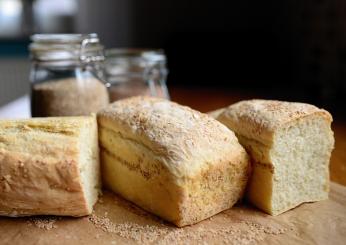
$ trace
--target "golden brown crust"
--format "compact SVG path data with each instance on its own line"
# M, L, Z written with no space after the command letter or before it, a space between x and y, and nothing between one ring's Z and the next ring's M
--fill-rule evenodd
M308 104L267 100L251 100L239 102L228 107L217 119L234 130L240 142L251 156L253 163L253 173L247 188L247 197L255 206L272 215L276 215L286 211L304 202L323 200L328 197L329 173L328 169L330 154L334 144L333 133L330 127L333 118L327 111Z
M237 156L235 152L232 160L221 161L214 165L203 171L199 175L192 179L187 180L184 190L182 198L180 201L180 219L174 222L177 226L181 227L199 222L218 213L230 208L243 196L248 179L250 175L250 171L249 158L245 151L239 151Z
M217 121L207 115L169 101L157 98L145 97L132 97L132 98L119 101L112 104L98 113L98 123L103 127L119 133L126 138L136 140L153 152L161 157L162 161L172 174L176 176L188 176L193 177L201 168L205 168L209 164L207 160L214 161L227 155L231 152L238 149L239 143L233 132ZM180 164L188 160L190 164Z
M80 153L79 136L82 125L96 119L93 117L74 118L56 118L0 121L0 215L12 216L43 215L57 215L80 216L90 214L91 208L86 199L82 184L79 162L80 160Z
M316 114L320 115L330 122L332 121L332 116L328 111L321 109L309 104L294 102L288 102L273 100L263 100L255 99L253 100L241 101L231 105L220 114L217 119L233 130L238 134L248 138L255 139L267 145L271 144L274 132L278 129L289 125L302 118Z
M245 151L238 142L233 132L214 119L208 116L181 105L161 99L145 97L135 97L113 103L107 108L101 111L98 116L103 171L106 185L112 190L120 194L127 199L179 226L183 226L193 224L231 207L242 196L248 176L249 160Z
M1 174L0 185L0 215L17 216L22 216L40 214L63 215L79 216L88 214L88 209L84 197L79 177L79 172L75 160L67 161L58 161L34 160L31 155L15 154L12 152L6 152L2 151L0 154Z

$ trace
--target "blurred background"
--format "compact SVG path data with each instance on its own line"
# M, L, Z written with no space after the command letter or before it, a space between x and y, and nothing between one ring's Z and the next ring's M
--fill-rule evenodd
M214 102L219 98L224 104L233 101L236 96L249 98L257 97L309 102L325 108L340 116L345 115L346 79L346 0L304 0L261 1L249 0L235 1L177 0L171 1L149 0L144 1L126 0L0 0L0 106L5 104L29 92L29 66L28 52L29 36L34 33L87 33L96 32L106 47L126 47L163 48L167 56L169 73L167 84L173 100L193 106L197 97L206 101L210 100L210 105L200 109L209 110L222 104Z

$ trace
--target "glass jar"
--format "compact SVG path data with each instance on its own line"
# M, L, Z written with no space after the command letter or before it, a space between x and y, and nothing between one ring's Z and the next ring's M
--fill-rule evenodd
M104 50L98 38L97 34L36 34L31 37L32 42L29 47L31 54L31 60L32 64L30 77L31 81L31 112L33 117L58 116L71 116L88 115L95 112L108 105L109 99L107 89L103 79L102 63L104 59Z
M169 95L166 83L167 72L166 63L166 58L164 53L160 50L128 49L111 49L106 51L105 74L105 78L107 82L110 100L111 102L131 96L143 95L159 97L169 99Z

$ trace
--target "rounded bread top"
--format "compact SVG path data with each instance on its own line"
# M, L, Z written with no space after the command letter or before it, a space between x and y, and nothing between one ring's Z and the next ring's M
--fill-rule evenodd
M163 163L171 173L178 177L190 177L194 176L204 169L208 169L209 165L232 160L239 157L240 153L245 154L245 151L239 143L233 132L216 120L209 116L189 108L167 100L149 97L134 97L122 100L113 103L98 113L98 121L101 127L107 128L117 132L123 137L136 141L143 145L150 151L152 151L159 161Z
M300 119L313 115L317 115L331 123L332 121L332 116L328 111L306 103L280 101L276 100L268 100L255 99L249 100L241 101L231 105L223 111L223 113L219 115L217 119L235 131L236 133L249 138L255 139L264 143L270 143L272 139L273 134L277 129L288 126Z

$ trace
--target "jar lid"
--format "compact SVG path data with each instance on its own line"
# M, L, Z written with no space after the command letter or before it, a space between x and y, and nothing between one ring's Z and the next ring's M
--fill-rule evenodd
M155 50L151 49L131 48L114 48L105 50L106 62L106 72L111 73L109 74L121 73L121 70L124 74L126 72L122 70L130 71L130 68L135 71L144 69L157 64L166 65L166 57L162 49Z
M89 34L36 34L31 37L32 42L29 47L31 54L31 59L38 61L61 62L64 64L67 62L76 61L86 63L100 61L104 60L103 47L100 43L98 36L94 33Z
M108 81L112 82L116 81L118 84L122 81L122 77L130 76L133 77L142 77L147 76L150 72L157 71L158 68L161 73L167 73L166 64L166 57L163 50L159 49L156 50L152 49L130 48L114 48L105 50L105 54L106 58L104 69L105 74L108 78ZM125 81L127 79L123 79Z
M107 49L105 52L107 57L113 58L136 59L143 59L157 61L166 61L166 57L163 50L159 49L155 50L156 49L151 49L131 48L113 48L111 49Z

